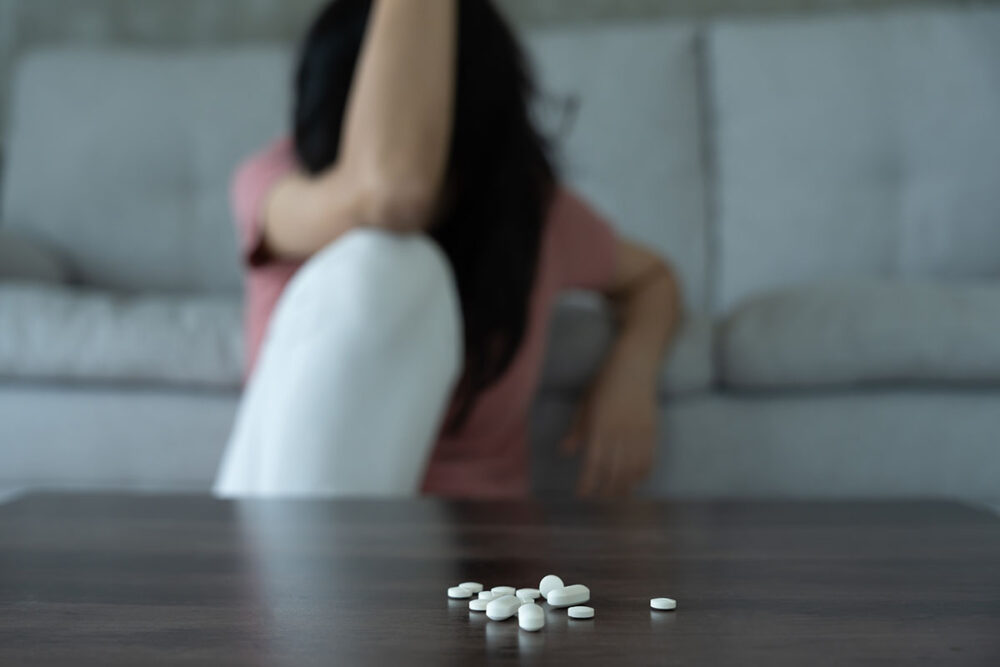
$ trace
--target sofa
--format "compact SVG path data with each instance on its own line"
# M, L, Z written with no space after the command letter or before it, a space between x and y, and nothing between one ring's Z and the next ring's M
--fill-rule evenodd
M542 83L537 118L558 147L563 177L613 220L620 232L658 249L682 278L685 317L660 375L661 426L655 467L642 492L657 497L714 498L1000 497L1000 8L931 6L870 11L611 23L531 29L524 34ZM57 488L202 492L212 482L239 399L242 377L241 276L227 202L229 176L239 160L284 130L288 113L290 43L192 50L48 47L20 57L10 95L0 215L0 489ZM570 493L578 468L554 448L614 336L614 317L592 296L569 293L553 314L549 353L532 417L533 483L539 494Z

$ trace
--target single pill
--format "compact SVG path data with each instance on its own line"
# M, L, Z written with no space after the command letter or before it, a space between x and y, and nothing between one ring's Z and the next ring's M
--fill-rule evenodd
M468 590L472 593L478 593L482 591L484 587L483 584L476 582L464 582L459 584L459 586Z
M515 587L507 586L496 586L491 589L492 593L496 595L514 595L516 591Z
M670 598L660 597L662 598L654 598L650 600L650 605L652 609L668 611L676 609L677 605L676 601Z
M576 584L567 587L554 589L550 591L547 597L548 603L553 607L567 607L581 604L590 600L590 592L588 587L580 584Z
M471 592L466 589L458 586L448 588L448 598L458 599L467 598L471 597Z
M551 590L564 587L565 585L562 579L555 575L550 574L543 577L539 584L538 589L541 596L547 599L548 595Z
M516 590L515 595L518 597L523 599L526 598L533 600L538 599L541 595L539 590L534 588L522 588Z
M587 606L572 606L567 611L569 617L576 619L590 619L594 617L595 613L594 608Z
M470 600L469 604L469 608L471 611L482 612L486 611L487 606L489 601L482 599L476 599Z
M540 630L545 624L545 619L544 610L538 605L531 602L520 607L518 614L518 622L520 627L525 630L534 632Z
M486 614L490 619L498 621L505 620L513 616L521 605L521 601L517 598L511 595L505 595L489 601L486 608Z
M491 591L482 591L478 593L478 599L484 600L488 601L493 599L497 596Z

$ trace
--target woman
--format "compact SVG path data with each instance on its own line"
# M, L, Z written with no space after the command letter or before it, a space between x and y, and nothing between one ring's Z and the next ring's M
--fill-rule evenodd
M649 470L655 441L657 375L678 311L677 285L667 267L646 249L615 237L609 225L558 182L544 142L530 121L531 81L517 42L489 0L335 0L321 14L306 38L297 73L293 138L274 143L242 166L234 179L233 204L247 264L248 386L215 489L222 495L432 494L473 497L518 496L528 494L527 417L542 362L550 308L561 289L580 288L603 292L621 315L618 338L564 445L566 452L583 451L580 494L609 496L628 493Z

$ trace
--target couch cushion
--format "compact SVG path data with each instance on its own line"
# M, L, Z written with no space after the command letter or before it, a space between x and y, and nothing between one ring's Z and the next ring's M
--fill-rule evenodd
M20 236L0 230L0 281L10 281L14 280L47 283L61 283L68 280L69 272L63 261L56 254L45 247Z
M78 277L94 287L126 289L238 291L241 287L237 251L227 203L230 174L237 162L285 127L290 63L284 49L162 53L124 50L101 51L70 49L41 52L21 60L15 80L7 150L3 217L5 228L39 238L69 258Z
M1000 275L1000 124L1000 7L918 9L722 22L710 28L708 53L719 185L717 306L724 309L750 294L788 283L867 276L987 277Z
M4 447L0 447L0 489L18 487L34 490L59 488L128 491L209 492L236 413L239 395L236 391L201 390L193 391L189 388L39 384L0 381L0 421Z
M0 284L0 322L4 323L0 344L0 379L98 381L239 387L242 378L243 356L240 302L227 297L123 297L101 292L28 284Z
M613 24L594 27L551 28L527 31L526 40L537 66L542 95L539 116L543 126L557 141L565 178L611 218L622 233L651 245L672 262L682 276L686 300L695 310L705 309L707 258L704 172L700 145L702 126L698 108L697 65L693 27L684 23L656 21L642 24Z
M614 340L615 328L613 314L598 300L587 295L575 294L561 300L553 314L542 383L542 390L574 394L584 392L597 373ZM659 390L661 398L708 391L714 381L712 353L712 324L710 318L688 313L682 323L661 372Z
M744 302L726 320L720 331L720 373L726 386L750 389L839 386L866 383L1000 383L1000 283L987 286L953 286L872 281L796 287L768 293Z

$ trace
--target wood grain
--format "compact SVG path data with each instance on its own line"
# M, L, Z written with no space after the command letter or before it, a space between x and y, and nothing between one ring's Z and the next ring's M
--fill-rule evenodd
M462 504L426 500L407 502L221 502L205 498L37 494L0 508L0 665L97 664L384 665L396 659L407 665L546 664L603 665L754 665L1000 665L1000 520L985 512L950 503L667 503L579 504L568 502ZM591 587L597 616L593 621L570 621L563 612L547 611L547 627L537 635L520 631L515 621L491 622L446 597L446 587L470 579L493 585L534 586L548 572ZM652 612L647 599L665 595L679 600L678 612Z

